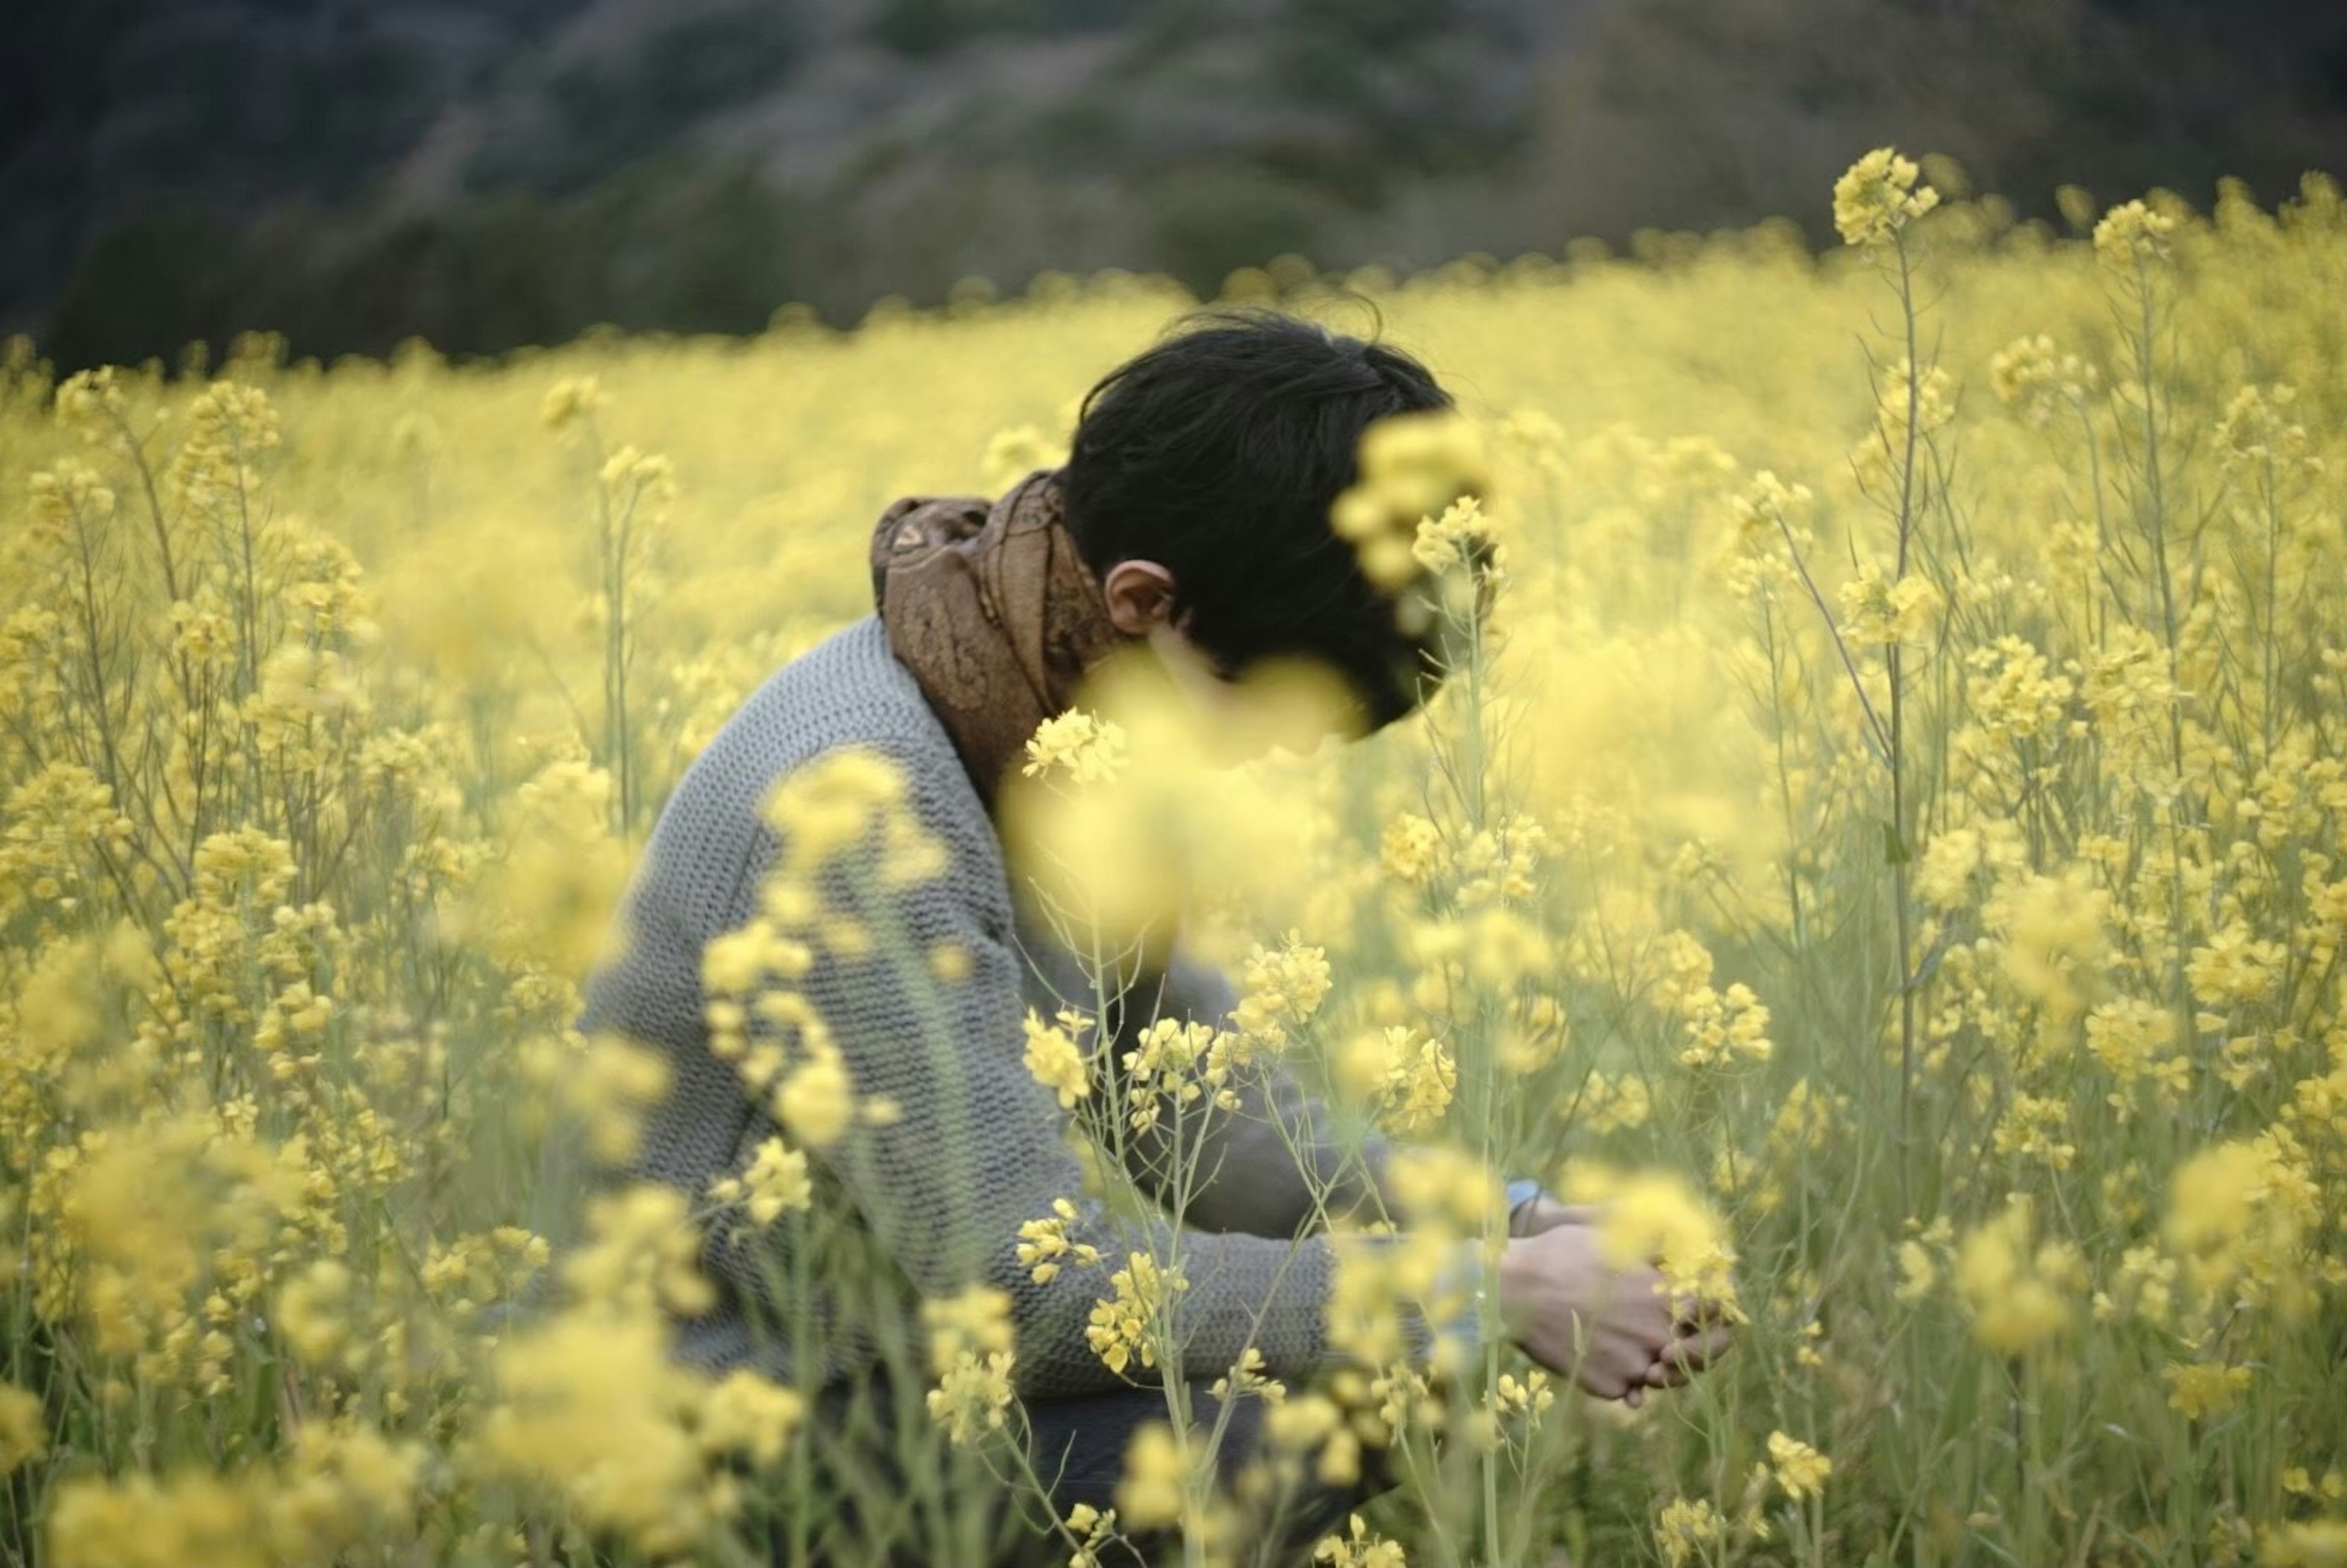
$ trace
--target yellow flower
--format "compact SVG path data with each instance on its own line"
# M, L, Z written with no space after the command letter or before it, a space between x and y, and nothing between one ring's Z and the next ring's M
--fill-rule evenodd
M2347 1521L2320 1520L2286 1525L2271 1531L2261 1542L2259 1560L2261 1568L2347 1568Z
M1771 1431L1766 1443L1776 1480L1789 1498L1797 1501L1808 1497L1821 1497L1823 1485L1833 1469L1832 1461L1812 1447L1780 1431Z
M1939 591L1929 579L1914 572L1887 582L1875 562L1863 563L1857 576L1841 584L1839 598L1845 633L1851 642L1870 646L1921 642L1930 634L1942 602Z
M2035 1244L2033 1205L2025 1194L2013 1194L2003 1214L1965 1236L1959 1250L1953 1276L1956 1291L1972 1316L1974 1336L1987 1348L2006 1355L2018 1355L2053 1340L2071 1325L2075 1316L2073 1296L2084 1286L2084 1262L2074 1245L2056 1239Z
M1723 1536L1726 1522L1709 1501L1680 1498L1668 1502L1658 1513L1655 1527L1656 1542L1670 1568L1682 1568L1689 1563L1707 1561Z
M1907 1302L1921 1300L1931 1293L1938 1281L1938 1264L1931 1253L1920 1241L1911 1238L1901 1243L1896 1254L1901 1278L1893 1292L1898 1300Z
M13 1385L0 1384L0 1479L46 1451L47 1435L42 1401L36 1394Z
M802 1143L815 1150L828 1149L844 1135L853 1118L855 1104L852 1083L843 1056L835 1045L815 1050L786 1074L774 1094L774 1112L778 1121Z
M2194 1421L2230 1409L2239 1393L2252 1381L2252 1369L2245 1366L2169 1362L2163 1369L2163 1377L2170 1387L2168 1406Z
M2280 943L2254 938L2238 920L2212 935L2209 943L2194 948L2186 969L2196 999L2207 1007L2246 1006L2261 1001L2280 980L2288 955Z
M692 1423L703 1402L703 1385L671 1360L660 1319L643 1312L598 1309L560 1314L501 1345L494 1360L499 1396L482 1426L479 1455L486 1471L531 1481L558 1491L583 1522L630 1541L645 1553L666 1556L689 1553L716 1523L704 1450Z
M1887 147L1866 153L1838 179L1832 195L1835 225L1847 244L1870 247L1889 240L1911 220L1931 210L1939 202L1938 193L1927 185L1918 190L1918 165Z
M1701 1302L1714 1305L1730 1322L1745 1322L1733 1272L1737 1256L1719 1222L1693 1184L1675 1172L1657 1170L1620 1175L1590 1163L1577 1162L1567 1170L1563 1195L1569 1201L1599 1204L1598 1240L1608 1260L1621 1268L1645 1263L1656 1268L1675 1305L1684 1307Z
M2042 1162L2054 1170L2068 1170L2077 1155L2077 1147L2065 1137L2070 1126L2071 1105L2065 1100L2019 1093L1993 1130L1993 1143L1998 1153Z
M1041 1084L1055 1091L1061 1108L1072 1108L1091 1092L1090 1066L1065 1029L1045 1024L1030 1007L1023 1023L1026 1042L1024 1061L1029 1072Z
M1173 1525L1182 1518L1188 1474L1185 1459L1170 1426L1154 1420L1137 1429L1126 1451L1123 1474L1114 1491L1117 1514L1129 1528L1145 1531Z
M1315 1544L1312 1561L1332 1564L1332 1568L1408 1568L1406 1553L1400 1543L1377 1535L1368 1530L1361 1517L1357 1513L1349 1515L1347 1536L1324 1536Z
M1392 415L1373 422L1362 434L1358 446L1358 480L1331 506L1332 530L1353 546L1365 576L1380 589L1397 591L1426 570L1419 555L1420 528L1427 518L1437 518L1428 550L1448 564L1464 536L1466 513L1451 514L1452 503L1484 491L1485 454L1480 436L1463 416L1446 409ZM1440 518L1454 517L1454 525L1446 536Z
M1120 724L1078 709L1042 721L1027 743L1022 774L1029 778L1061 774L1078 785L1114 781L1129 763L1127 734Z
M1061 1272L1063 1258L1086 1266L1099 1263L1102 1254L1091 1244L1070 1242L1069 1227L1078 1220L1079 1213L1072 1202L1063 1197L1053 1200L1054 1216L1025 1222L1020 1225L1015 1256L1020 1266L1029 1269L1033 1284L1047 1285Z
M1407 1030L1396 1029L1384 1032L1389 1062L1378 1088L1378 1122L1387 1132L1406 1136L1439 1124L1450 1104L1457 1081L1456 1061L1441 1041L1430 1038L1411 1043Z
M2020 409L2032 425L2044 426L2061 406L2077 405L2096 389L2100 374L2075 354L2058 354L2052 337L2040 333L2017 339L1992 358L1991 383L1999 399Z
M743 1454L758 1466L772 1466L781 1459L804 1414L804 1400L796 1390L771 1381L748 1368L735 1368L709 1390L700 1404L699 1435L704 1452Z
M951 1442L965 1447L979 1440L987 1432L1004 1429L1014 1392L1010 1375L1015 1355L1008 1351L979 1352L960 1350L925 1398L928 1415L944 1427Z
M323 1368L351 1337L351 1272L336 1259L317 1259L280 1291L275 1325L302 1362Z
M756 1147L751 1163L739 1177L720 1178L711 1184L711 1195L722 1203L743 1203L753 1224L761 1227L771 1225L785 1211L805 1210L812 1206L813 1190L806 1157L802 1152L787 1149L779 1137L768 1137Z
M1112 1273L1112 1296L1094 1303L1086 1334L1091 1348L1112 1371L1122 1373L1136 1358L1144 1368L1157 1365L1157 1337L1174 1297L1188 1288L1188 1282L1177 1272L1161 1270L1154 1257L1138 1253L1129 1255L1127 1266Z
M1424 570L1438 574L1467 564L1475 543L1484 537L1484 521L1479 498L1470 495L1452 501L1439 517L1423 516L1417 526L1411 549L1412 557Z
M2287 1314L2302 1309L2310 1293L2301 1263L2312 1205L2302 1181L2282 1158L2283 1145L2266 1139L2215 1144L2183 1163L2173 1174L2163 1236L2204 1298L2221 1304L2237 1294L2251 1302L2271 1301Z
M1014 1327L1010 1314L1010 1299L1007 1292L992 1286L971 1286L954 1296L928 1299L922 1303L922 1320L928 1329L932 1373L942 1374L966 1355L1009 1351L1013 1348Z
M2168 237L2175 228L2174 219L2148 209L2141 200L2134 200L2109 210L2094 229L2093 242L2098 256L2107 264L2125 269L2164 258L2169 253Z
M1288 1027L1307 1024L1317 1011L1331 988L1330 970L1324 948L1304 944L1298 931L1289 930L1276 950L1255 944L1242 969L1242 997L1231 1020L1249 1043L1276 1051L1286 1044Z
M548 389L540 405L541 420L551 429L560 430L599 411L605 403L598 376L565 377Z
M1070 1560L1070 1568L1102 1568L1101 1549L1119 1534L1117 1511L1112 1508L1103 1512L1092 1504L1079 1502L1071 1508L1064 1522L1065 1529L1079 1539L1078 1549Z
M1381 863L1387 875L1407 884L1423 884L1429 879L1437 865L1441 846L1441 833L1430 819L1413 814L1404 814L1392 819L1384 828L1381 838Z
M1747 985L1736 981L1720 992L1706 985L1696 988L1686 999L1684 1030L1686 1042L1677 1056L1681 1064L1694 1068L1723 1067L1740 1060L1766 1061L1774 1050L1767 1033L1770 1011Z

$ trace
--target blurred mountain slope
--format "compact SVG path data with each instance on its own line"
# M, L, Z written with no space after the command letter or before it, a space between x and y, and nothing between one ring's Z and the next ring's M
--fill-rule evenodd
M1425 265L1467 251L1556 250L1583 233L1619 241L1638 227L1709 228L1784 212L1824 238L1827 186L1855 153L1882 141L1949 153L2026 210L2047 210L2055 184L2075 180L2109 200L2161 183L2205 203L2219 174L2243 175L2270 201L2308 169L2347 162L2347 7L2269 0L83 0L5 9L0 57L22 63L0 105L0 330L32 330L64 364L138 357L256 325L284 329L302 352L384 351L411 333L458 352L564 338L594 321L681 330L753 331L792 299L847 321L886 292L932 302L969 273L1014 288L1040 269L1162 268L1209 290L1232 268L1295 249L1325 264Z

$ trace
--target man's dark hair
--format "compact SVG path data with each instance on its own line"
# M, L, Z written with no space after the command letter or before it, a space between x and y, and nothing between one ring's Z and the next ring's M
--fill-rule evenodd
M1333 668L1362 701L1373 730L1409 713L1433 679L1421 647L1397 629L1395 601L1364 576L1352 545L1331 528L1331 504L1357 477L1357 447L1365 427L1385 415L1452 408L1452 397L1406 352L1266 308L1216 306L1181 317L1163 340L1109 373L1084 397L1064 477L1069 527L1089 567L1102 576L1121 560L1140 558L1163 563L1175 578L1174 615L1227 679L1268 656L1304 656Z

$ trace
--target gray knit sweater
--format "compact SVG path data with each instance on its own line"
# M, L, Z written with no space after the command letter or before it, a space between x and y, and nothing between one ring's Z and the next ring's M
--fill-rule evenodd
M673 1184L703 1207L712 1180L740 1170L777 1126L708 1044L699 968L703 944L750 919L778 845L759 807L780 776L837 747L876 747L905 770L911 809L950 854L945 876L883 896L867 886L862 911L885 941L916 953L953 942L974 960L968 979L946 986L900 978L918 970L823 958L799 986L835 1033L859 1094L889 1096L903 1112L892 1125L859 1126L818 1158L819 1220L801 1217L760 1231L723 1212L709 1225L701 1262L719 1291L715 1307L680 1324L680 1354L711 1369L750 1364L784 1378L794 1368L835 1378L879 1356L893 1317L856 1292L877 1287L901 1305L982 1282L1010 1293L1017 1333L1016 1381L1022 1394L1049 1395L1117 1386L1084 1333L1094 1300L1110 1293L1104 1269L1069 1268L1040 1286L1014 1257L1020 1224L1051 1214L1054 1198L1077 1202L1071 1240L1092 1243L1117 1266L1133 1252L1168 1255L1174 1221L1159 1212L1124 1221L1087 1197L1058 1099L1024 1067L1021 1020L1030 1005L1045 1016L1092 989L1074 957L1029 919L1012 892L997 832L949 740L875 617L864 618L778 671L752 695L685 772L659 817L620 909L625 952L589 978L579 1028L629 1036L665 1058L671 1091L649 1117L632 1176ZM1253 1344L1275 1376L1300 1379L1324 1366L1332 1255L1326 1236L1308 1233L1313 1202L1297 1153L1348 1203L1377 1184L1385 1151L1374 1142L1348 1161L1327 1134L1327 1112L1276 1069L1237 1111L1208 1119L1210 1182L1181 1217L1183 1269L1192 1285L1177 1307L1189 1377L1219 1377ZM1219 1023L1236 999L1220 975L1181 957L1159 994L1128 1008L1107 1057L1091 1041L1098 1081L1153 1010Z

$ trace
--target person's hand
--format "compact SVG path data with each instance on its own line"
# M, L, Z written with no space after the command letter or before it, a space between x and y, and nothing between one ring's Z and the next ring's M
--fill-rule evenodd
M1638 1404L1653 1383L1651 1376L1679 1336L1661 1277L1652 1266L1614 1267L1601 1255L1596 1230L1586 1224L1562 1224L1509 1243L1499 1267L1501 1317L1510 1335L1532 1359L1598 1397Z
M1719 1359L1733 1346L1732 1324L1715 1304L1702 1301L1690 1308L1683 1306L1676 1317L1674 1338L1657 1352L1640 1386L1623 1397L1634 1409L1642 1402L1644 1390L1679 1388ZM1563 1226L1595 1226L1602 1219L1604 1205L1565 1204L1543 1192L1518 1206L1510 1216L1510 1234L1516 1237L1536 1236Z
M1704 1301L1679 1307L1675 1315L1674 1339L1660 1351L1645 1377L1646 1387L1658 1389L1680 1387L1717 1361L1733 1345L1733 1323L1730 1316L1715 1302Z

